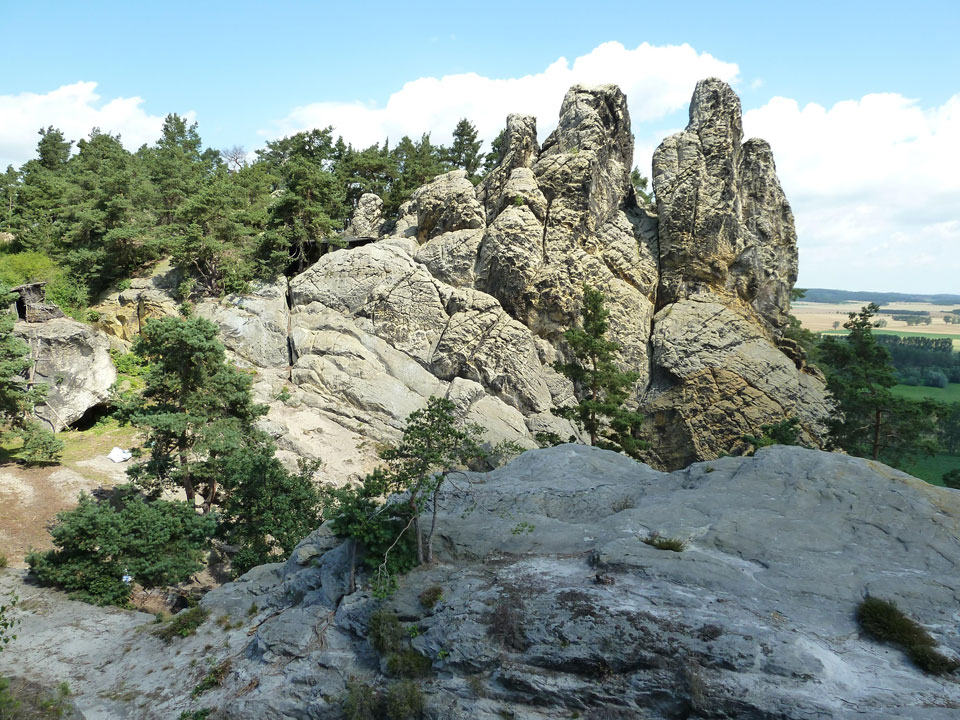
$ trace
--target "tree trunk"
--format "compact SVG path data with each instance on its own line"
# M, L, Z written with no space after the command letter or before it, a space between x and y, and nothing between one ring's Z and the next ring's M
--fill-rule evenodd
M879 408L875 412L873 445L872 458L874 461L879 460L880 442L880 435L882 412Z
M414 522L414 530L416 535L417 545L417 561L418 565L424 564L424 556L423 539L421 534L419 512L416 501L416 496L411 494L410 506Z
M433 495L433 500L432 519L429 533L427 538L425 559L427 563L433 563L433 556L432 545L438 514L438 499L440 483L438 483Z

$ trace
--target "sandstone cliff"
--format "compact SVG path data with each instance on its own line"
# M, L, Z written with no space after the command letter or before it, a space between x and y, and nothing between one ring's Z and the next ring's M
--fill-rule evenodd
M764 141L742 139L739 99L727 84L704 79L694 90L687 130L665 140L652 158L656 208L640 206L629 176L634 154L626 96L615 86L572 87L563 100L557 129L538 146L535 117L509 115L500 164L475 189L463 171L448 172L417 190L394 222L384 219L379 197L363 195L347 234L365 241L327 254L300 275L261 283L250 294L200 302L198 312L218 323L233 359L256 372L258 397L272 406L266 425L290 463L300 456L323 458L328 480L364 473L376 462L375 444L396 440L407 415L435 394L453 399L461 415L488 428L489 441L512 440L529 449L541 431L569 438L577 431L549 411L571 401L574 387L552 367L566 352L563 334L579 317L584 283L606 293L611 336L623 346L622 365L640 373L631 402L645 413L649 463L668 470L732 451L744 434L757 434L761 426L797 416L805 444L821 447L828 403L821 375L805 365L801 349L783 337L790 293L798 268L793 214L778 182L770 149ZM176 313L176 277L169 272L138 280L96 306L98 327L119 342L129 342L147 318Z
M462 170L444 174L416 191L394 224L385 222L376 196L362 197L350 231L377 241L327 254L298 277L261 288L253 296L203 304L201 313L218 321L234 355L260 371L262 397L271 401L285 382L293 398L270 415L276 437L289 453L323 455L325 450L394 439L406 415L435 393L454 398L462 414L489 427L491 439L513 439L530 448L538 431L574 436L574 428L550 415L551 408L571 401L573 386L551 368L565 351L562 333L578 319L584 283L604 290L612 335L623 347L622 363L640 374L632 402L646 413L650 463L667 470L732 451L743 434L757 434L761 425L798 417L806 444L819 447L829 407L821 375L807 367L798 348L782 337L798 263L792 212L779 185L769 147L760 140L742 141L739 99L719 80L704 80L694 90L688 129L662 143L653 160L656 209L640 206L629 178L634 149L626 98L616 86L572 87L563 100L558 127L539 147L534 117L510 115L500 164L474 189ZM371 453L348 460L357 472L373 461ZM333 462L345 470L341 450L333 450Z

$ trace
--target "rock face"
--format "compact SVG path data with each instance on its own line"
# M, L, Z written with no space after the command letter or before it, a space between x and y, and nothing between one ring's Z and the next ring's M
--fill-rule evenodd
M630 179L634 147L626 98L616 86L572 87L564 99L557 128L539 148L534 117L509 115L499 164L474 189L463 170L441 175L415 192L392 225L384 222L378 197L362 197L349 231L378 241L330 253L290 282L286 309L279 286L268 302L260 292L201 310L219 323L236 358L262 372L265 400L278 393L281 370L288 365L294 407L308 407L362 440L393 441L406 415L436 393L472 399L462 411L491 426L491 435L533 444L536 433L576 434L549 411L573 398L573 386L551 368L567 351L562 333L579 320L584 284L604 290L611 336L622 346L622 364L640 375L630 402L649 418L644 431L650 463L667 470L732 451L744 434L758 434L762 425L798 417L804 443L820 446L829 407L821 376L805 365L801 349L783 337L789 296L797 271L796 237L790 209L777 180L769 147L761 141L742 142L739 99L725 83L711 79L697 84L688 129L664 141L653 159L658 212L640 207ZM288 442L290 452L309 450L309 441ZM454 392L453 382L472 383L470 393ZM498 409L485 419L474 405ZM279 439L287 420L277 417Z
M46 384L48 388L47 401L36 409L36 414L55 431L61 430L80 419L89 408L106 403L109 398L109 390L118 377L109 353L109 341L90 327L69 318L55 318L42 323L17 323L13 332L30 346L33 365L30 375L31 382Z
M690 107L690 121L686 130L665 140L653 155L653 182L657 200L660 279L651 342L653 361L652 381L644 405L651 418L648 435L651 461L663 467L677 467L730 450L749 429L790 417L800 418L805 442L817 447L824 436L824 420L831 410L820 375L805 367L800 349L784 340L790 293L797 276L797 247L792 213L778 182L769 145L759 140L742 141L740 101L730 87L713 78L697 84Z
M216 322L235 361L255 372L258 400L272 404L266 425L291 463L300 455L326 460L329 479L364 473L377 461L371 447L396 440L407 415L435 394L454 398L462 415L489 428L489 439L509 439L531 448L538 433L577 436L576 429L550 412L571 401L575 388L552 368L568 351L562 334L579 320L584 284L604 290L611 336L622 346L621 364L640 375L629 402L648 417L644 431L650 463L667 470L730 452L744 434L759 434L762 425L798 417L805 444L820 446L828 404L821 376L805 365L801 349L783 337L789 294L797 272L796 238L790 209L777 180L769 147L761 141L742 141L739 99L724 82L709 80L697 84L687 130L664 141L653 159L657 212L640 206L630 179L634 146L626 97L616 86L574 86L564 97L556 130L538 147L535 117L509 115L499 165L474 188L462 169L441 175L414 192L394 222L386 222L377 196L363 195L346 234L366 241L329 253L297 277L260 284L247 295L200 302L196 312ZM176 313L176 273L161 271L107 297L96 307L98 327L119 340L131 341L147 318Z
M134 614L109 619L110 633L99 632L109 611L54 599L35 588L19 590L24 605L42 609L23 615L19 640L0 656L0 673L26 668L39 677L77 677L75 702L99 718L168 718L198 707L215 707L217 718L338 718L348 677L384 687L390 670L369 642L368 617L377 609L395 612L431 668L419 683L430 718L642 717L657 720L703 717L753 718L759 720L890 718L954 719L960 696L956 681L924 675L900 650L873 642L858 629L854 610L866 595L889 599L926 627L949 657L960 653L957 623L960 493L928 485L879 463L782 445L761 450L754 458L724 458L666 475L602 449L568 445L526 453L506 467L486 475L470 474L442 493L436 563L405 575L395 596L379 601L367 590L368 573L353 565L353 551L322 528L302 542L287 563L262 566L202 599L212 617L195 636L166 645L143 630L153 618ZM191 704L190 693L211 666L231 660L224 682ZM641 541L653 533L685 541L683 552L661 551ZM442 599L430 609L418 599L424 589L441 587Z

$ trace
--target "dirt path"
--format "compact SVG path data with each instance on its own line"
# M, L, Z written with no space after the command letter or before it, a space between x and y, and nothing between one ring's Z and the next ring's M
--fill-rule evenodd
M0 465L0 555L5 555L11 567L26 567L23 559L30 549L42 550L51 547L47 526L53 522L58 512L76 507L78 493L125 482L126 463L115 464L106 457L114 445L129 449L136 432L130 427L120 427L113 423L83 431L72 431L59 434L65 442L62 463L56 466L29 468L10 462Z

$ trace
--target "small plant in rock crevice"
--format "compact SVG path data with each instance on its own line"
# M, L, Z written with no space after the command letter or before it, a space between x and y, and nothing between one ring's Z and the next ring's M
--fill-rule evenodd
M660 550L664 550L676 552L683 552L686 548L686 542L681 539L662 536L657 533L652 533L646 537L640 538L642 542L653 547Z
M424 607L431 609L435 607L443 598L443 589L438 584L427 588L419 594L419 600Z
M207 618L210 613L199 605L181 612L169 620L166 624L152 632L152 634L168 643L175 638L184 638L196 634L197 630Z
M857 619L862 629L875 639L901 647L915 664L928 674L943 675L950 674L960 668L960 661L946 656L934 649L937 643L921 625L904 614L893 602L874 597L868 597L857 607Z

